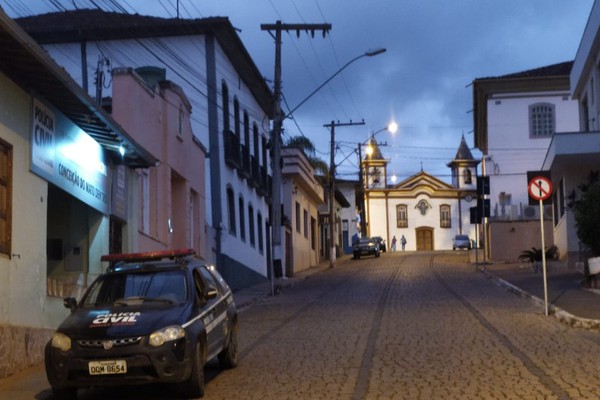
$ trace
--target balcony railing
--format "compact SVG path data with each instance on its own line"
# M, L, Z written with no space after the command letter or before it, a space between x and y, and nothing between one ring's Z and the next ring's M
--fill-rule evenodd
M250 178L251 176L251 171L250 154L249 149L245 144L241 144L241 165L239 169L238 170L239 175L244 177L246 178Z
M241 161L240 142L238 137L231 131L223 131L224 143L224 156L226 164L232 168L236 168L236 169L241 167Z

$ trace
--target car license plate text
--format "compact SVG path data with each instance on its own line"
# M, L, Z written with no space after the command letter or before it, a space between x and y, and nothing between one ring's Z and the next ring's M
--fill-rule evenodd
M88 363L89 371L89 375L96 375L119 374L123 374L127 373L127 366L125 360L109 360L107 361L92 361Z

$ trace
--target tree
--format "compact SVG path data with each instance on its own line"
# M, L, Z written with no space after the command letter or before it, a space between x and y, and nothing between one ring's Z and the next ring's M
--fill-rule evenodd
M307 157L310 163L315 170L315 172L326 177L330 176L329 175L329 167L327 163L321 159L316 156L316 149L314 145L310 139L304 136L291 136L285 144L286 147L290 147L297 148L303 151Z
M596 171L592 171L588 177L588 182L579 186L581 193L581 199L577 200L574 192L570 197L571 201L569 204L573 211L576 225L577 234L581 242L587 246L595 256L600 256L600 174Z

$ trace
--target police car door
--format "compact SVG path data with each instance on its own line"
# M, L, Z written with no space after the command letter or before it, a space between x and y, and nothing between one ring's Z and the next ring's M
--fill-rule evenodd
M224 333L223 325L224 313L220 311L218 306L222 301L222 293L219 292L218 286L208 271L203 267L199 267L194 270L194 279L196 282L196 290L202 291L199 296L203 305L201 307L201 314L207 337L207 353L210 357L222 346ZM212 298L207 298L208 292L217 290L217 295Z

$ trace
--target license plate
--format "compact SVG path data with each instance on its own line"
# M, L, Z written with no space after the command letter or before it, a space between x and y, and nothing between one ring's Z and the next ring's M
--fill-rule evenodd
M119 374L123 374L127 373L127 366L125 360L109 360L105 361L91 361L88 366L90 375L96 375Z

